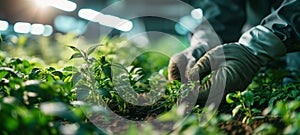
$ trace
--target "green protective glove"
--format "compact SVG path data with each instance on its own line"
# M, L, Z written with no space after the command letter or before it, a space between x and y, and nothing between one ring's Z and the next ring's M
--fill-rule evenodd
M193 34L193 35L190 42L191 46L185 50L172 56L169 63L168 70L168 77L170 81L179 80L177 81L186 82L188 81L188 76L187 71L189 71L195 64L205 53L207 51L216 46L221 44L221 40L220 42L218 35L216 33L206 20L203 20L202 24L197 28Z
M201 80L210 73L209 77L206 81L204 80L197 86L197 90L199 90L198 103L199 104L205 103L208 98L208 96L214 98L222 98L226 93L238 90L242 90L246 88L251 82L254 75L256 74L260 67L266 64L271 60L277 57L284 55L286 52L286 48L279 38L273 34L270 30L260 25L255 27L244 33L241 37L238 42L234 43L225 44L214 48L209 51L202 57L200 59L189 72L189 80L194 81Z
M190 47L188 48L182 52L176 54L172 56L168 67L168 77L170 81L178 80L179 81L183 82L187 82L187 75L188 77L187 71L191 69L195 64L198 59L205 54L205 52L204 48L200 47Z

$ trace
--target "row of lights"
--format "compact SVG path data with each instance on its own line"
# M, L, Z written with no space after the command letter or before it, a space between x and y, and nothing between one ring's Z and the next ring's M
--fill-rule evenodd
M97 11L90 9L82 9L78 11L78 16L89 21L96 22L102 25L115 28L115 29L126 32L126 31L130 31L133 27L133 23L131 21L114 16L110 15L107 15Z
M82 9L78 12L78 16L82 18L90 21L97 22L101 25L114 28L119 30L122 31L129 31L133 28L133 23L131 21L114 16L110 15L106 15L91 9ZM17 22L13 27L14 32L23 34L27 34L29 33L33 35L38 35L49 36L53 33L53 29L52 26L48 25L38 24L32 24L25 22ZM67 12L71 12L76 10L77 6L77 4L71 1L67 0L33 0L39 8L53 7ZM8 22L4 20L0 20L0 32L4 32L8 30L9 28L9 24Z
M77 4L71 1L65 0L34 0L38 7L43 8L49 7L49 6L62 10L67 12L71 12L75 10L76 10L77 6Z
M111 27L117 29L121 31L129 31L132 29L133 25L131 21L114 16L110 15L106 15L91 9L82 9L78 12L78 16L82 18L90 21L97 22L101 25L108 26L106 27ZM52 7L68 12L71 12L77 9L77 4L73 2L66 0L35 0L35 2L38 6L42 8L51 6Z
M82 9L78 11L78 16L89 21L96 22L102 25L110 27L117 29L121 31L129 31L133 28L133 24L131 21L114 16L110 15L107 15L97 11L90 9ZM48 36L52 34L53 30L52 26L48 25L38 24L32 24L24 22L19 22L14 25L14 31L18 33L30 33L34 35L39 35ZM175 29L179 34L186 34L189 30L194 29L199 23L199 19L200 21L203 16L203 14L201 9L194 9L191 13L191 14L192 15L181 18L179 24L176 24ZM34 0L37 5L42 8L44 7L48 7L50 6L67 12L71 12L77 9L77 4L68 0ZM0 31L5 31L8 29L9 25L8 21L0 20Z
M29 34L36 35L49 36L53 33L53 29L52 26L48 25L38 24L32 24L25 22L17 22L13 27L14 32L22 34ZM0 20L0 32L4 32L8 30L9 28L9 24L8 22L4 20Z

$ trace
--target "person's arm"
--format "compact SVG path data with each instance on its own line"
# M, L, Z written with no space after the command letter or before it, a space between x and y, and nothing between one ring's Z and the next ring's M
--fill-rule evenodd
M262 25L267 28L271 30L275 35L279 37L286 46L288 52L300 51L300 1L298 0L285 0L278 9L264 19L261 24Z
M209 96L212 98L220 97L219 95L234 91L245 89L251 82L260 67L266 64L270 61L286 54L287 52L300 51L300 34L299 36L300 28L300 0L285 0L277 10L265 18L260 25L252 28L243 34L240 38L238 42L235 42L216 47L206 53L195 65L189 72L189 80L194 81L200 80L209 74L212 73L211 77L207 81L202 84L199 84L199 89L200 93L198 99L198 103L205 103Z
M242 0L198 0L191 4L193 4L195 8L201 8L204 14L204 18L201 20L201 24L192 32L192 37L190 41L190 47L182 52L176 54L171 58L168 69L169 77L169 81L178 80L182 82L187 82L187 72L196 62L199 58L205 54L205 52L219 45L223 42L237 41L240 34L241 29L245 20L245 2Z

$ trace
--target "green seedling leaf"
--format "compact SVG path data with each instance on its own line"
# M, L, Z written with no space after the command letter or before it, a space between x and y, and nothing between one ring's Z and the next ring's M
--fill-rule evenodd
M299 90L293 90L290 92L292 97L297 97L298 93L299 95Z
M53 74L51 75L58 76L60 78L64 77L63 76L63 73L59 71L54 71L50 73Z
M73 66L67 66L62 69L64 71L77 71L77 68Z
M84 56L80 53L74 53L69 59L69 60L77 58L83 58Z
M9 72L7 71L0 71L0 79L4 78Z
M82 58L86 58L87 56L87 55L84 51L77 48L73 46L66 46L68 47L72 49L72 50L76 52L76 53L72 55L70 59L73 59L73 57L76 58L80 58L79 56L83 57Z
M81 50L73 46L66 46L72 49L74 51L78 53L81 53Z
M272 107L277 99L277 97L273 97L269 100L268 104L271 108Z
M29 79L32 79L41 72L41 68L34 68L30 71L29 75Z
M6 71L12 75L12 76L22 78L22 74L18 72L11 68L5 67L0 67L0 71Z
M94 52L97 47L102 46L102 44L98 45L96 45L88 48L87 53L86 51L87 55L89 55Z
M254 108L250 110L252 111L251 112L258 114L262 113L262 111L255 108Z
M234 100L232 99L234 94L232 93L230 93L226 95L226 102L230 104L234 103Z
M261 105L266 102L266 98L263 98L259 100L259 105Z
M239 105L235 107L232 111L233 118L235 115L236 117L236 115L242 107L242 105Z
M131 73L132 71L133 73L134 67L135 66L129 66L125 68L127 69L126 70Z
M23 63L21 59L19 58L12 58L10 61L11 64L15 65L22 64Z
M252 105L253 105L254 101L254 96L253 92L249 91L245 91L241 93L242 97L244 97L245 103L248 107Z
M53 67L48 67L46 70L50 72L51 72L55 71L55 68Z
M27 60L23 60L22 63L24 66L25 67L29 67L30 65L29 61Z

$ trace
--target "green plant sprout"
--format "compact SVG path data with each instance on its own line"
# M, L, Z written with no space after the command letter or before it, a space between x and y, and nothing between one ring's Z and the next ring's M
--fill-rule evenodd
M254 100L254 96L253 92L247 90L242 92L239 91L235 93L230 93L226 95L226 101L227 103L235 105L235 107L232 111L232 115L233 117L237 115L239 111L242 111L244 115L244 117L242 121L244 123L249 123L254 116L252 115L255 113L260 113L260 110L259 110L255 108L251 108L252 105L253 107Z

